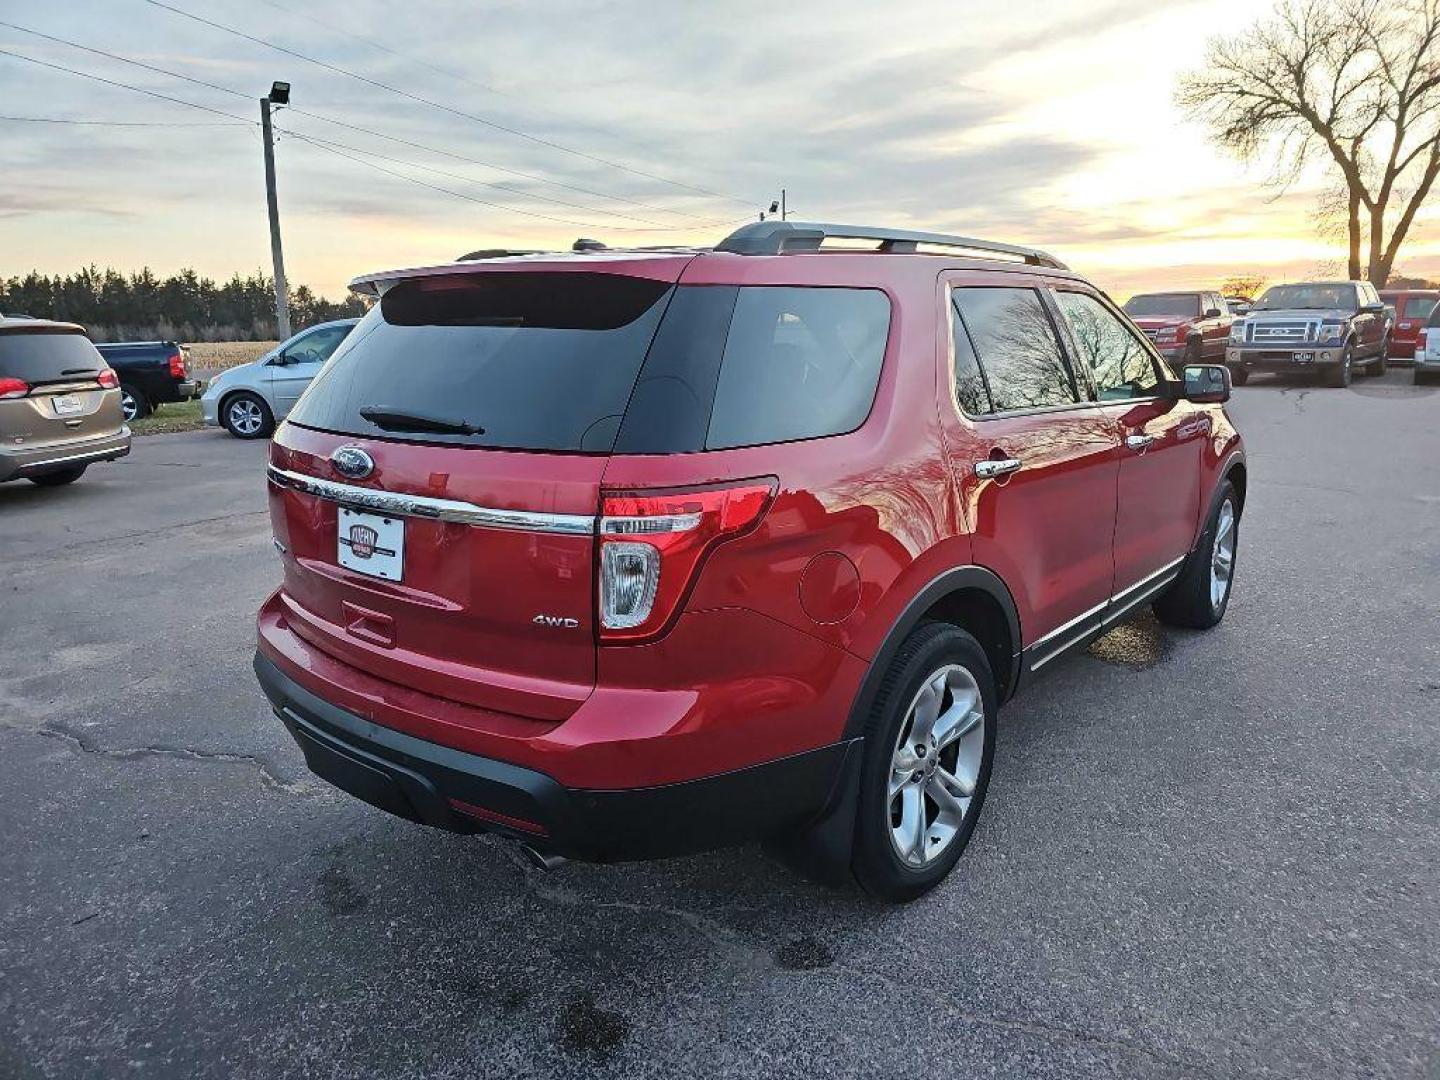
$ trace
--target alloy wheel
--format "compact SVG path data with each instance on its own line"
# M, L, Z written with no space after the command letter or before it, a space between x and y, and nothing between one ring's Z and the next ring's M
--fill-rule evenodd
M138 403L133 395L127 390L122 389L121 394L121 407L123 419L128 423L134 421L137 417L139 410Z
M1227 498L1221 505L1217 519L1212 554L1210 582L1210 599L1213 610L1217 612L1222 608L1230 588L1232 579L1236 544L1235 514L1232 502Z
M228 418L232 427L237 433L248 436L257 434L263 425L263 416L260 406L254 401L243 397L231 403L227 409Z
M962 665L947 665L930 674L912 700L893 750L886 805L887 822L894 851L907 867L922 868L947 851L968 815L979 778L985 739L984 704L976 678Z

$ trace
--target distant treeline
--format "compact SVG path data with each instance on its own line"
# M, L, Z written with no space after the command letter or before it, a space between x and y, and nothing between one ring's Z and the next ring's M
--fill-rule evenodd
M93 265L72 274L50 276L32 272L23 277L0 278L0 314L19 314L76 322L86 327L94 341L111 341L158 339L184 341L272 340L277 338L272 278L261 274L244 277L237 273L220 285L188 268L162 280L148 268L128 276L108 267L102 270ZM338 303L314 295L306 285L290 286L290 318L294 331L324 320L365 314L366 302L353 295Z

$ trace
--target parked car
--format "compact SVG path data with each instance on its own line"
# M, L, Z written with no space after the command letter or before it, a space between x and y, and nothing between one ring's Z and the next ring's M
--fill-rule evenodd
M203 385L189 374L188 352L183 345L170 341L151 341L147 342L101 343L95 346L120 379L122 410L126 422L149 416L158 405L191 400L200 394Z
M1239 317L1247 314L1253 309L1253 298L1244 296L1222 296L1224 301L1231 315Z
M270 513L285 580L258 613L257 678L316 775L405 819L461 832L494 831L526 843L536 858L643 859L777 835L816 873L852 872L868 891L894 901L918 897L948 874L970 838L990 781L999 705L1042 670L1147 604L1167 623L1204 629L1222 620L1230 595L1248 475L1239 437L1222 407L1231 383L1223 366L1192 365L1177 376L1129 319L1089 282L1038 250L923 233L774 221L746 225L710 251L612 251L473 261L366 276L354 284L380 300L274 435L268 469ZM874 251L824 251L830 241L874 241Z
M1413 359L1418 339L1423 336L1427 322L1440 299L1440 290L1386 290L1379 293L1381 300L1389 310L1393 327L1388 355L1389 359Z
M1423 333L1417 341L1413 356L1414 365L1413 378L1415 385L1421 385L1440 373L1440 304L1432 310Z
M40 486L60 486L77 481L91 464L115 459L130 453L130 433L121 416L119 380L78 325L37 319L0 317L0 482L24 478Z
M201 399L204 423L211 426L222 426L241 440L271 436L277 421L284 419L304 391L359 320L351 318L322 323L297 333L255 361L234 366L215 375Z
M1168 361L1190 363L1209 361L1223 362L1233 316L1218 293L1207 291L1179 291L1139 294L1131 297L1124 306L1125 311Z
M1319 374L1329 386L1349 386L1355 366L1364 365L1366 375L1380 375L1386 371L1390 324L1379 295L1368 281L1337 281L1283 284L1266 289L1248 316L1233 323L1225 361L1236 384L1243 386L1253 372Z

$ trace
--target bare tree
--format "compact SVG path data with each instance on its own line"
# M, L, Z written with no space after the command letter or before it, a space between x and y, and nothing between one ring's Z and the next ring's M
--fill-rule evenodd
M1314 158L1329 159L1343 179L1343 197L1338 208L1345 222L1350 276L1384 285L1417 214L1440 174L1440 0L1282 0L1275 16L1240 35L1212 40L1204 68L1182 77L1176 100L1191 116L1207 123L1214 141L1246 160L1273 156L1276 181L1283 187L1295 182ZM1368 238L1368 252L1362 267L1362 245Z

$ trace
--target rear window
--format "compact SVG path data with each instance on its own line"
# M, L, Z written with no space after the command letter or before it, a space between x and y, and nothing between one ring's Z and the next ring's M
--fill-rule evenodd
M1133 318L1192 318L1200 316L1200 295L1191 293L1177 294L1145 294L1134 296L1124 304L1124 311Z
M405 282L393 287L343 343L291 413L294 423L340 433L470 445L553 451L606 451L612 446L638 373L672 288L668 283L607 273L523 273L464 274ZM360 413L377 409L467 424L482 430L471 434L380 427Z
M88 338L80 333L48 330L43 332L27 331L0 333L0 377L20 379L33 385L94 375L108 366Z
M681 286L607 273L519 273L461 275L403 283L393 288L344 342L289 416L297 424L348 434L503 448L582 452L671 453L765 444L846 433L862 425L873 402L888 334L891 304L880 290L852 288ZM484 429L474 434L397 429L397 412ZM368 420L384 409L387 428Z

